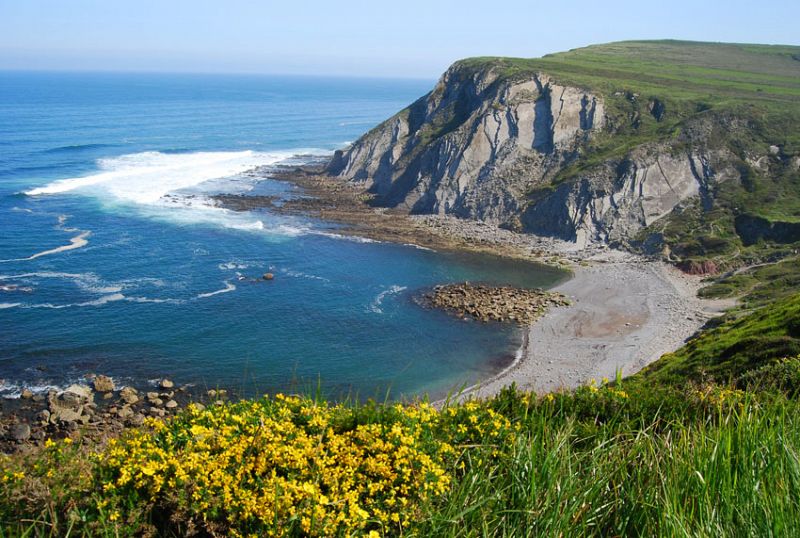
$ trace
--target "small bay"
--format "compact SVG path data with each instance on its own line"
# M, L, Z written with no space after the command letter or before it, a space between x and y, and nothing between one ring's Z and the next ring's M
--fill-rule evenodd
M141 386L162 376L201 388L222 387L248 395L308 388L319 381L328 393L375 397L428 394L436 396L486 377L507 363L520 347L520 333L511 327L462 321L421 307L412 299L418 291L437 284L465 280L547 287L564 278L564 274L548 267L478 255L438 253L416 247L338 237L330 224L262 212L234 212L212 206L210 194L259 192L277 196L296 195L288 185L248 173L255 165L304 162L310 155L328 155L426 92L434 81L212 75L9 73L0 74L0 379L0 395L13 396L25 385L40 390L77 381L90 372L112 375L120 382ZM266 271L276 275L271 282L260 278Z

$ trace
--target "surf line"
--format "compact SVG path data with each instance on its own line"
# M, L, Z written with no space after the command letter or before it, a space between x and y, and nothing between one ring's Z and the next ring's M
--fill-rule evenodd
M10 259L4 260L0 260L1 263L20 261L30 261L40 257L77 249L84 247L89 243L87 238L91 235L91 231L82 231L75 228L68 228L64 226L67 216L61 215L58 220L60 222L56 228L67 232L76 232L81 231L80 234L70 239L70 244L51 249L37 253L25 258Z

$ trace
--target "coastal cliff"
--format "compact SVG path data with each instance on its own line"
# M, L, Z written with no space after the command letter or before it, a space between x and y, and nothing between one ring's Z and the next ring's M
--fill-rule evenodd
M751 209L766 204L760 184L785 181L797 159L796 127L769 127L779 112L797 116L798 93L794 83L784 86L775 74L800 73L800 63L788 56L774 56L768 69L756 64L766 52L720 45L674 42L632 42L589 47L534 60L481 58L458 61L445 72L432 91L370 131L344 150L337 151L325 170L328 175L362 185L373 195L372 204L400 209L413 214L446 214L483 221L515 230L576 242L577 247L601 243L661 253L674 260L729 254L742 245L734 224L743 196ZM721 83L718 77L678 80L670 73L710 64L721 71L739 70ZM729 83L739 76L769 87L770 93ZM800 210L794 194L791 212ZM681 225L696 220L692 230ZM646 60L660 59L658 67Z

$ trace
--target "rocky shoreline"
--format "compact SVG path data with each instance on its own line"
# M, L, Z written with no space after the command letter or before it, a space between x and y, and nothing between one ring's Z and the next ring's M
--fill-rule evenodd
M503 322L530 325L543 315L549 307L567 305L569 301L561 294L535 289L521 289L509 286L491 286L466 282L454 284L435 286L432 291L423 295L424 303L451 313L461 318L469 318L483 322Z
M27 452L43 445L46 439L73 438L78 436L90 442L100 442L120 433L123 429L142 425L147 417L164 418L174 415L191 403L201 408L207 405L220 405L229 398L226 390L208 390L203 396L188 386L175 386L174 382L166 378L159 381L156 387L139 390L130 386L115 386L114 380L106 375L86 375L86 383L72 384L64 389L35 394L29 389L23 389L19 398L3 400L0 418L0 453Z

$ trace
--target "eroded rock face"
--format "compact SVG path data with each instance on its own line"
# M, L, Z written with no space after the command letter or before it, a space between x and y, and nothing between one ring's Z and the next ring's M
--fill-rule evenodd
M726 149L711 150L703 144L711 132L725 128L702 120L685 126L680 138L664 143L648 143L632 149L625 155L611 158L563 179L564 170L591 149L591 141L601 133L613 137L616 128L606 115L606 100L602 96L580 88L562 85L543 72L508 79L494 68L470 69L466 63L456 63L445 73L433 91L362 137L346 150L337 152L325 170L331 176L362 184L376 195L375 204L401 208L416 214L448 214L575 242L580 247L593 243L627 244L636 233L672 212L689 198L700 198L705 208L710 206L716 184L739 176ZM644 109L659 123L670 114L663 102L653 97Z
M594 132L602 128L604 121L604 104L600 97L582 90L557 84L543 73L514 82L500 80L493 70L472 72L457 64L448 70L431 93L361 138L345 152L338 152L327 168L328 173L351 181L362 182L377 195L379 204L404 207L413 213L451 214L502 224L513 218L524 204L526 192L544 177L555 172L571 159L577 148Z
M579 178L573 182L566 182L527 207L521 218L526 230L539 235L552 236L576 242L580 246L596 243L622 244L643 228L666 216L682 202L693 197L699 197L705 207L711 207L713 186L739 174L727 162L728 157L725 153L699 151L686 154L673 154L666 148L640 148L618 164L611 163Z

